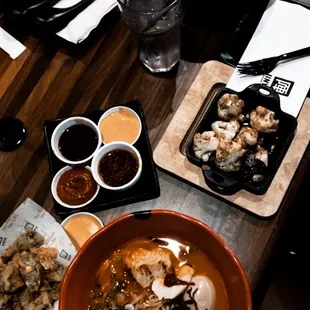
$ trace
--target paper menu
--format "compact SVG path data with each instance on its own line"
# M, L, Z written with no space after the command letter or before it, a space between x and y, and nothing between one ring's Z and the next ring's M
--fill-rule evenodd
M26 229L30 229L40 232L45 238L44 247L55 247L59 253L57 259L58 262L66 266L67 267L77 252L75 248L66 233L61 226L50 214L29 198L27 198L10 216L2 226L0 229L0 255L4 251L4 247L12 244L21 233Z
M268 57L275 56L302 48L310 46L310 10L298 5L279 0L272 0L269 4L254 34L241 59L240 63L252 61ZM279 65L269 74L262 76L241 76L235 69L226 87L239 91L254 83L261 83L271 87L280 95L281 109L296 118L307 95L310 85L310 57L305 57L285 63Z

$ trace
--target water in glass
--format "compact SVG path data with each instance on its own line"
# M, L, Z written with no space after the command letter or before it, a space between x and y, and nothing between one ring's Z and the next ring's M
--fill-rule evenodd
M183 14L181 0L117 0L122 3L120 6L124 20L132 31L135 37L138 47L140 61L152 72L168 72L180 59L180 26Z

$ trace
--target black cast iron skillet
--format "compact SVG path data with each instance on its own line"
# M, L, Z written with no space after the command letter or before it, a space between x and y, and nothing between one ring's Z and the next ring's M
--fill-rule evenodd
M252 84L240 93L225 87L220 88L211 103L201 122L198 126L196 130L192 135L189 143L186 147L186 155L189 161L197 166L201 167L207 185L213 190L221 194L226 195L234 194L240 190L244 189L256 195L261 195L265 193L270 185L283 159L294 136L297 125L297 120L292 116L282 111L280 105L280 100L279 96L273 89L261 84ZM244 100L245 105L242 113L245 114L255 110L257 106L262 106L276 113L274 118L279 119L279 126L276 133L259 133L259 138L263 138L263 142L262 146L269 151L269 162L262 182L254 182L246 178L243 170L236 172L227 172L218 168L212 160L206 163L196 157L193 150L193 138L194 134L212 130L211 124L220 119L217 112L217 104L219 99L226 93L237 94L240 98ZM273 144L274 148L270 151Z

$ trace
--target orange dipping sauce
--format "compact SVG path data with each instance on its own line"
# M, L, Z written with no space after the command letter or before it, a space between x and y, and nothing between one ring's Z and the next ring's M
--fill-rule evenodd
M57 195L59 196L60 200L67 204L72 205L80 205L85 203L91 199L95 194L97 189L97 185L91 173L88 169L84 168L73 168L63 173L59 179L57 186Z
M95 218L90 215L86 214L78 214L73 216L66 221L62 225L76 249L79 250L88 239L99 230L102 228L102 224Z
M125 109L120 108L119 110L112 113L108 115L100 122L99 127L100 131L102 135L102 139L104 143L107 143L115 141L121 141L129 143L133 143L139 135L140 131L140 123L136 115Z

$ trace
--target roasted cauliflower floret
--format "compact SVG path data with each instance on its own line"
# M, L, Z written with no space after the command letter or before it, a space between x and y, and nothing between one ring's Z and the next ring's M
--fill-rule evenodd
M260 106L259 105L256 109L251 112L250 117L250 122L251 126L260 132L267 133L274 132L278 129L279 120L275 120L274 117L275 113L274 112L269 110L264 107Z
M234 120L234 121L227 122L221 121L215 121L211 126L213 130L216 134L219 139L230 140L231 140L234 138L240 127L240 125L238 121Z
M229 120L232 118L236 118L241 112L244 105L244 101L239 98L238 95L234 94L224 94L220 99L218 102L218 114L220 118L225 120Z
M237 171L240 169L242 162L241 164L241 159L244 154L246 150L244 149L243 149L242 145L236 142L229 140L221 140L217 149L215 162L218 168L219 167L221 170L226 171Z
M255 155L255 159L262 161L265 165L267 168L268 166L268 154L267 150L266 150L262 147L258 146L258 150L256 154Z
M216 136L215 132L211 131L206 131L201 134L199 133L195 134L194 139L194 145L193 147L195 154L196 157L203 160L203 161L207 162L211 153L216 150L219 143L219 139Z
M258 135L258 131L255 129L247 126L243 126L245 127L242 127L236 138L236 142L240 144L244 147L247 145L253 145L257 144Z

